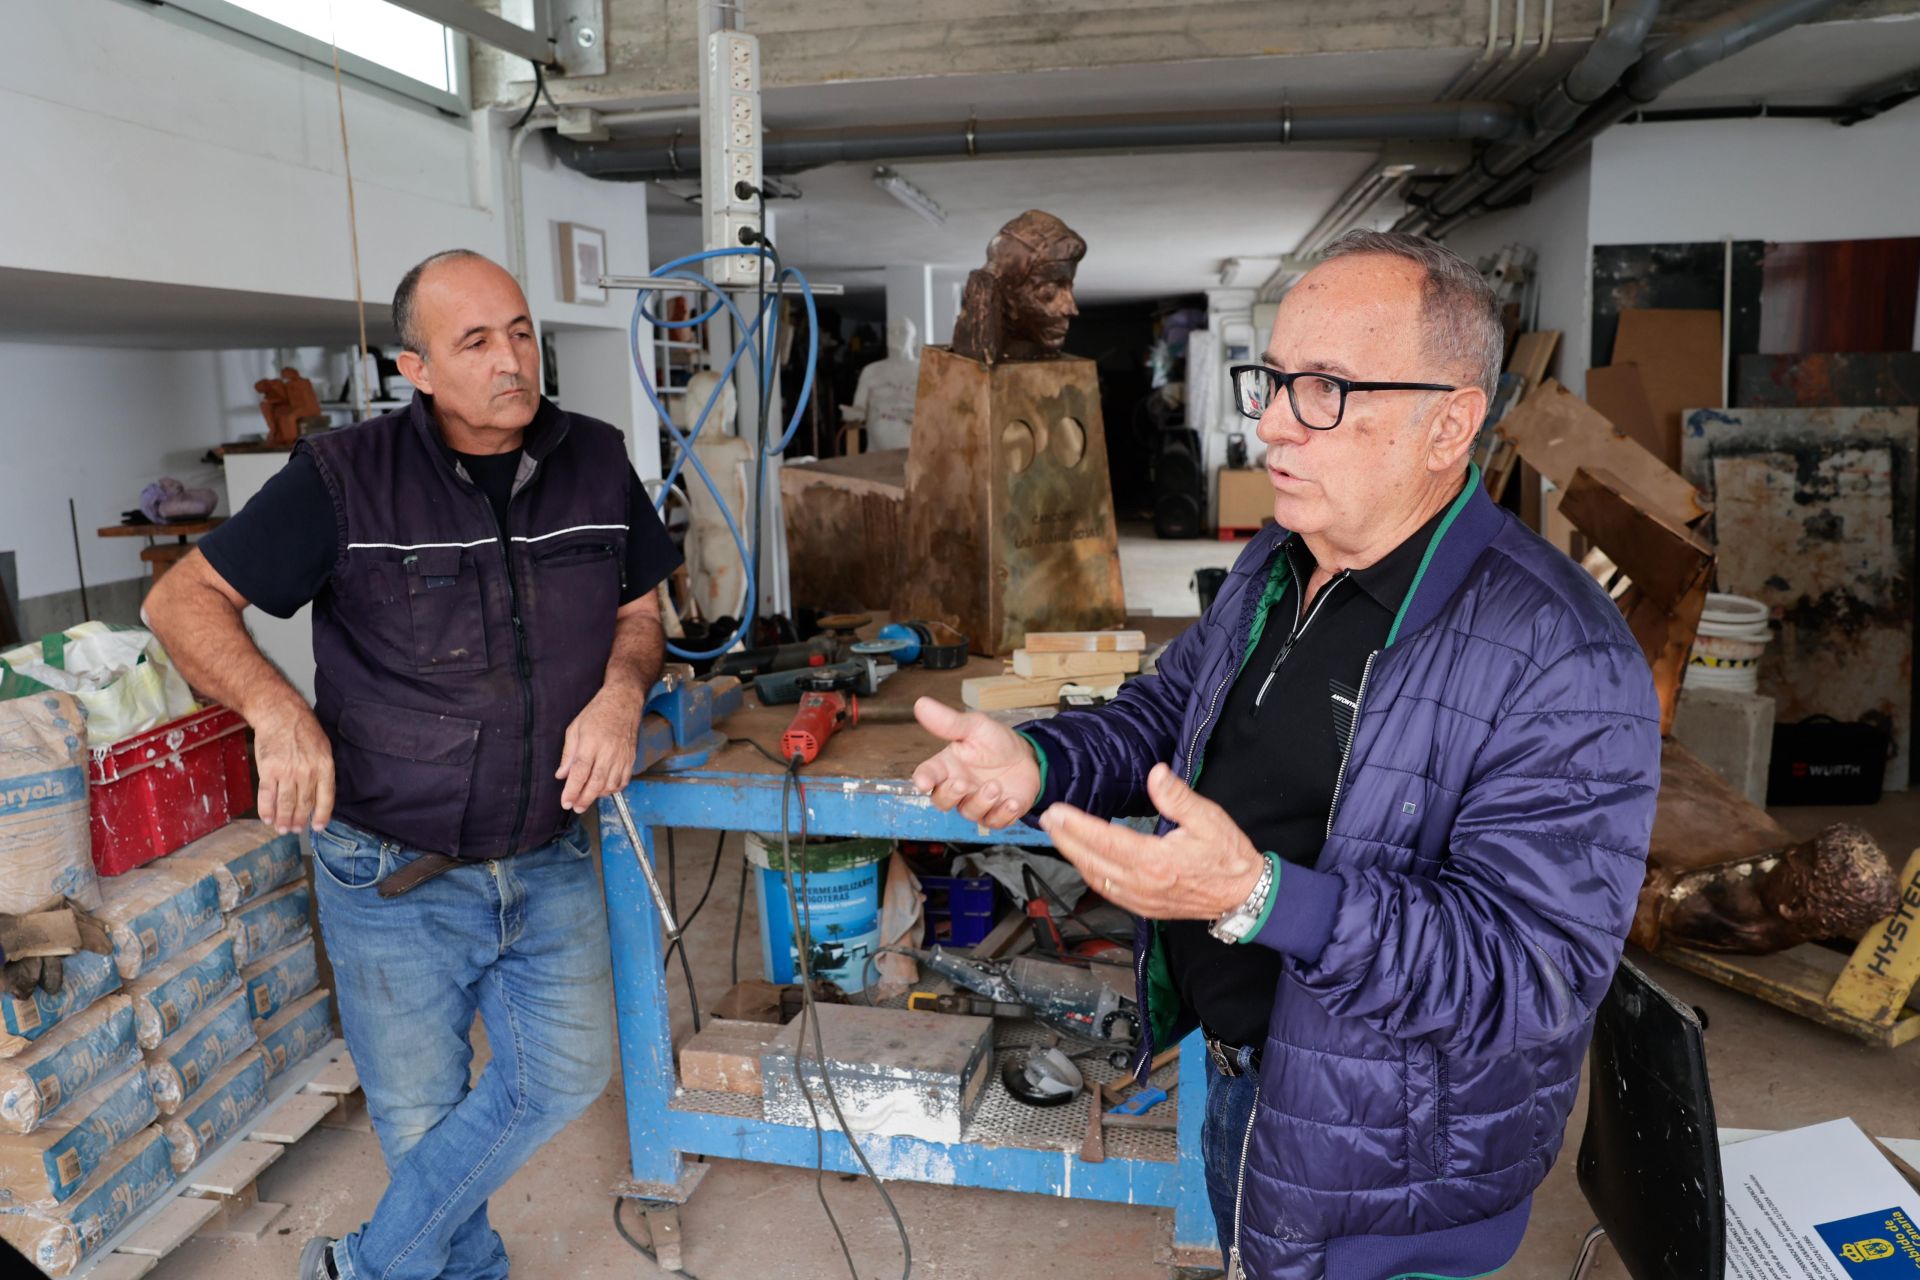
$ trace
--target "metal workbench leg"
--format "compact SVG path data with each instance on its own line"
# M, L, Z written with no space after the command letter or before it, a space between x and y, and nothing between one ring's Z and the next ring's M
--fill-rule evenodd
M676 1087L660 919L635 855L609 800L600 801L601 848L612 947L617 1023L633 1182L626 1194L655 1200L684 1201L706 1166L686 1163L669 1143L668 1104ZM641 857L654 858L652 827L640 825ZM642 808L632 794L642 783L628 786L629 801Z
M1203 1037L1196 1030L1182 1042L1179 1062L1178 1115L1179 1175L1173 1236L1175 1261L1183 1266L1218 1265L1220 1254L1216 1224L1207 1193L1204 1163L1201 1152L1201 1131L1206 1111L1206 1050Z

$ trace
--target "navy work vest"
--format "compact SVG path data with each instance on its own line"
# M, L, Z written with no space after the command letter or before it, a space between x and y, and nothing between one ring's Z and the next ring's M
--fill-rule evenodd
M604 683L624 574L630 466L619 430L542 401L526 437L503 531L489 502L442 441L425 396L410 405L343 431L302 440L332 496L343 552L312 610L317 717L333 743L337 817L413 848L472 860L498 857L542 846L566 828L562 782L555 779L565 729Z

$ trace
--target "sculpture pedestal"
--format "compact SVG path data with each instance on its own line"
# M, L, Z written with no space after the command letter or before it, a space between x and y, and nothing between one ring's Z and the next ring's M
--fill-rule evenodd
M985 364L930 346L922 354L906 487L906 537L895 617L944 619L969 635L976 653L1003 656L1022 644L1027 631L1092 630L1122 625L1124 601L1098 387L1093 361L1070 358Z

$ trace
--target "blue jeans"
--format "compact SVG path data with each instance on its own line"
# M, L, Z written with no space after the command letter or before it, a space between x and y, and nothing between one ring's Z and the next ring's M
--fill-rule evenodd
M509 1271L504 1245L487 1220L486 1200L540 1147L603 1093L613 1065L611 970L605 904L590 857L590 841L579 824L547 846L506 859L459 865L399 896L381 900L373 887L382 877L420 854L336 821L313 835L320 920L333 970L342 1025L391 1177L369 1222L334 1246L336 1268L354 1280L504 1280ZM493 1055L477 1082L469 1086L472 1020L479 1012Z
M1245 1074L1252 1048L1240 1048L1242 1076L1222 1076L1209 1055L1206 1066L1206 1110L1200 1138L1207 1191L1215 1219L1223 1265L1234 1240L1235 1205L1245 1136L1258 1091L1258 1074Z

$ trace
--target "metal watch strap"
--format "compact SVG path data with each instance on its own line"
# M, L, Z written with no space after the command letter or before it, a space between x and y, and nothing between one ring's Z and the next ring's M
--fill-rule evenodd
M1245 901L1217 918L1209 927L1209 932L1218 940L1232 944L1243 942L1254 930L1263 917L1269 900L1276 888L1276 858L1270 854L1262 854L1265 865L1259 878Z

